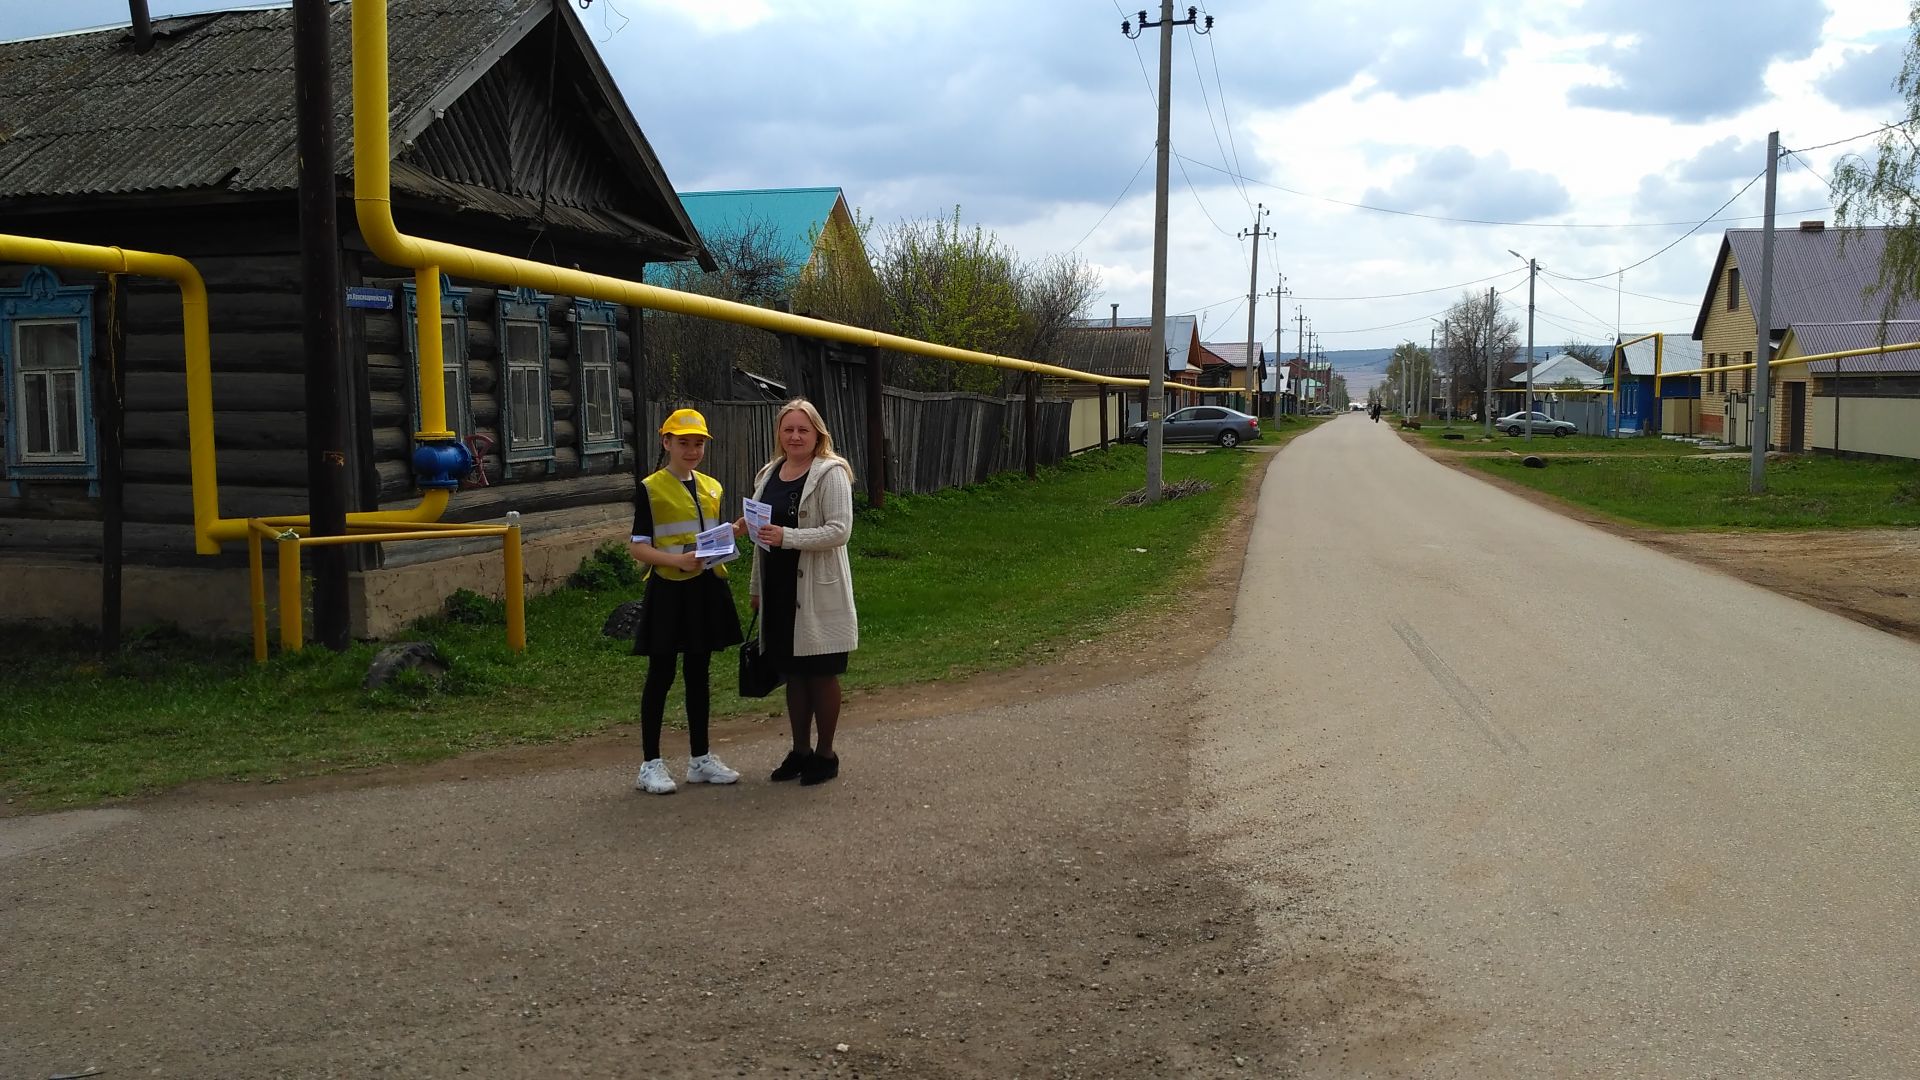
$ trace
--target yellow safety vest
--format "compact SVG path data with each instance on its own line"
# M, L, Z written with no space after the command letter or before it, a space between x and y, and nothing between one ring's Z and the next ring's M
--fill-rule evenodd
M699 531L721 523L722 486L718 480L697 471L692 475L700 495L698 508L683 482L664 467L647 476L642 482L647 492L653 521L652 547L668 553L694 551ZM699 571L691 572L668 566L652 566L647 571L660 573L668 580L685 580L698 576ZM715 565L711 571L723 578L728 576L724 565Z

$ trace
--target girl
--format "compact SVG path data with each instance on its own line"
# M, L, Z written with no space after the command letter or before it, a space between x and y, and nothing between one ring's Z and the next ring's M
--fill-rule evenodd
M755 539L769 549L754 558L749 602L760 615L759 641L762 652L787 675L786 694L793 748L769 779L777 782L798 778L806 786L836 778L840 762L833 744L842 702L839 678L859 640L847 549L853 520L850 467L833 449L831 436L814 404L798 398L783 406L776 423L777 451L755 478L757 499L771 505L771 523L760 528ZM735 528L744 532L744 519Z
M672 794L677 788L661 756L660 739L666 698L675 678L676 656L684 656L685 694L690 750L686 783L732 784L739 775L709 752L710 655L744 640L723 565L706 566L695 552L697 535L721 522L722 484L695 469L703 460L710 437L702 414L689 408L672 412L659 431L667 465L644 478L636 506L630 549L634 558L647 566L643 609L633 651L649 658L640 711L645 759L634 785L651 794ZM744 525L735 525L735 536L744 533Z

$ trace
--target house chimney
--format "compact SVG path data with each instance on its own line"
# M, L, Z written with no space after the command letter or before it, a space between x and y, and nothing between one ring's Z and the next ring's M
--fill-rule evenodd
M1117 319L1118 303L1111 303L1110 306L1111 310L1110 321L1110 327L1117 327Z
M1823 220L1804 220L1799 223L1800 232L1823 232L1825 224Z
M143 54L151 49L153 38L147 0L129 0L135 54Z

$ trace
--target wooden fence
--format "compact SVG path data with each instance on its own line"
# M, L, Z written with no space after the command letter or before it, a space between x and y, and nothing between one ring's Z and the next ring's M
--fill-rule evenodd
M996 473L1025 467L1025 397L996 398L970 394L921 393L887 387L883 392L882 425L888 453L886 485L889 492L921 494L980 482ZM673 408L692 407L701 410L714 437L701 470L721 481L732 499L750 493L753 476L775 453L777 416L782 403L762 401L725 401L717 402L660 402L648 404L646 430L655 433ZM852 463L856 491L868 491L865 405L829 397L822 414L834 436L835 449ZM1053 464L1067 457L1071 403L1057 398L1036 401L1039 440L1035 448L1036 464ZM661 458L654 438L643 472L657 467Z

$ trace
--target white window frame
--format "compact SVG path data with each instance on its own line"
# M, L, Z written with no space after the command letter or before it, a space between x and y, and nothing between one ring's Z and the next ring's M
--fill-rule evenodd
M546 460L551 471L555 450L549 324L551 296L524 288L497 291L496 326L501 411L499 428L505 461ZM529 406L515 406L515 376L532 377L537 381L536 402L530 406L541 425L540 439L515 438L516 408L524 411ZM534 356L517 358L509 354L515 330L526 331L530 328L533 334Z
M574 308L578 438L582 454L617 453L625 448L623 416L620 409L617 306L611 303L583 298L575 301ZM607 423L597 431L591 422L593 411L593 383L596 378L603 379L607 390ZM588 340L596 337L604 339L605 350L603 359L589 360Z

